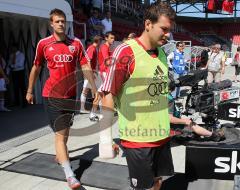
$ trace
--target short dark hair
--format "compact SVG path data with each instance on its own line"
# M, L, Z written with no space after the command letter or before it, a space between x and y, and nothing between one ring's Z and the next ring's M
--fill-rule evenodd
M65 19L66 21L66 14L61 10L56 8L50 11L50 21L54 20L53 19L53 16L57 15L58 16L63 16Z
M161 17L162 15L167 17L172 21L174 21L176 16L176 14L174 10L169 3L165 2L157 1L153 3L146 8L143 19L144 21L149 20L153 23L156 23L158 20L160 15Z
M109 31L105 33L104 37L107 38L110 36L108 35L115 35L113 31Z
M136 33L131 33L128 35L129 36L127 37L132 39L136 37L137 36Z
M102 37L98 35L96 35L95 37L94 35L93 42L95 43L99 43L100 40L101 42L102 38Z
M240 47L237 47L237 51L240 51Z
M176 47L178 47L182 44L183 46L184 42L182 41L180 41L176 43Z

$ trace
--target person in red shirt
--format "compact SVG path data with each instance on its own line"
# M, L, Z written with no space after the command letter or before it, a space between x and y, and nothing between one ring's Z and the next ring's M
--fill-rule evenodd
M166 175L173 175L173 165L169 142L169 137L162 140L154 142L132 142L121 139L121 144L125 153L127 161L131 186L132 189L160 189L162 180L161 176ZM103 108L103 121L100 120L100 128L106 129L106 123L111 129L111 119L113 115L114 100L122 91L124 84L130 80L135 68L136 63L133 51L129 45L125 43L123 43L114 50L112 57L112 61L105 80L101 90L104 94L102 101ZM164 45L170 36L170 31L173 25L175 14L174 10L166 3L156 2L147 7L144 14L144 30L140 37L134 39L137 43L147 54L145 55L149 60L154 59L166 60L166 56L162 57L158 55L159 52L158 47ZM99 153L104 155L104 151L111 149L111 145L101 148L101 136L100 134ZM131 81L134 88L133 78ZM146 62L146 68L149 63ZM125 104L124 102L120 102L120 104ZM105 143L107 137L104 137ZM149 121L149 125L151 125L151 121ZM107 133L111 135L111 132Z
M233 14L233 9L235 4L233 0L224 0L222 6L222 12L228 14Z
M99 89L102 83L102 80L98 73L97 63L98 61L98 49L101 43L102 38L100 37L102 36L95 36L93 39L93 43L88 47L87 52L88 57L90 60L91 67L94 73L94 77L95 83L98 89ZM84 107L86 100L86 99L88 92L91 88L91 87L87 79L84 80L83 90L81 96L81 107L80 111L81 113L85 113L87 112ZM98 121L99 119L99 118L96 113L98 104L98 102L95 104L93 104L93 107L91 112L89 118L91 121ZM82 59L81 64L85 64L88 63L89 60L87 58L83 58L85 59Z
M105 43L100 46L98 55L99 69L100 74L103 80L105 79L107 70L108 70L108 66L107 66L109 63L111 54L110 49L111 45L113 44L115 39L115 35L110 31L105 34Z
M50 36L39 41L36 49L36 53L32 69L29 78L29 84L26 96L28 103L33 104L33 89L42 67L46 64L49 72L49 76L44 85L42 95L44 99L46 110L49 117L51 127L55 134L56 161L60 163L63 168L68 184L70 188L77 188L81 186L80 182L75 176L71 168L67 147L67 142L69 134L69 129L72 124L75 110L76 100L75 101L76 93L76 75L77 63L79 63L84 56L87 57L82 44L80 40L76 38L70 38L65 35L66 25L66 15L61 9L53 9L50 13L50 23L54 33ZM97 100L99 96L94 81L91 67L87 63L81 65L84 75L89 81L92 86L92 90Z

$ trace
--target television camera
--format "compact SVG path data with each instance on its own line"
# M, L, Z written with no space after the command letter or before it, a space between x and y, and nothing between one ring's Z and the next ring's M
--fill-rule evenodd
M240 104L238 110L238 104L231 103L239 99L240 95L240 88L232 86L232 82L229 80L225 80L217 83L207 84L207 76L208 72L205 68L204 70L197 70L189 72L187 75L182 76L176 80L175 80L173 85L177 87L190 86L191 88L190 92L187 96L185 106L185 110L183 114L188 116L190 115L194 116L194 115L202 118L202 122L205 123L205 128L209 129L209 130L221 128L220 122L217 120L221 119L238 122L240 117ZM199 86L199 82L204 80L205 84Z

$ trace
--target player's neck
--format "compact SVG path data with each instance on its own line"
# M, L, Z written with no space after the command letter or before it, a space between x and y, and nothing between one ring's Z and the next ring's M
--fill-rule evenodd
M54 37L55 37L56 41L65 41L66 37L66 35L64 33L62 34L53 33Z
M107 42L104 43L108 46L109 46L111 45Z
M142 34L138 39L143 45L146 49L147 50L152 50L158 48L156 46L152 44L148 36L144 31Z

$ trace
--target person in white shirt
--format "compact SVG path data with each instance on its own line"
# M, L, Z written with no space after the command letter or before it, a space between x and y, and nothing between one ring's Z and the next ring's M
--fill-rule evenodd
M219 82L221 79L221 75L223 75L225 70L225 56L223 51L220 51L221 47L221 45L220 44L216 44L212 47L212 51L209 54L209 58L206 67L208 70L208 79L207 77L208 83L216 82Z
M104 18L101 22L104 27L103 30L103 32L101 33L105 34L110 31L112 31L112 27L111 12L109 11L107 11L106 14L105 20Z
M21 104L22 107L24 107L28 104L27 103L25 99L26 90L25 75L25 58L24 54L20 51L18 50L17 45L13 45L12 50L12 55L11 53L9 62L12 73L13 82L15 99L15 105L18 106Z

